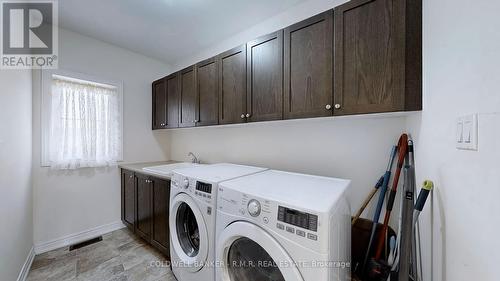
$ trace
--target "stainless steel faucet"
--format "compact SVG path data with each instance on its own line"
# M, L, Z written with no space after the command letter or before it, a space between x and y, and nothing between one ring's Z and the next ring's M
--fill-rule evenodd
M190 152L189 151L188 156L192 157L191 158L191 162L195 164L200 164L200 160L196 156L194 153Z

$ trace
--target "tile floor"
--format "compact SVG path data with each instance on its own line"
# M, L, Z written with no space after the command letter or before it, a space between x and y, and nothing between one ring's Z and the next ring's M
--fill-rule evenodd
M38 255L35 258L28 276L27 281L176 281L170 269L165 266L165 257L160 253L134 236L134 235L124 228L104 235L102 241L71 251L66 247Z

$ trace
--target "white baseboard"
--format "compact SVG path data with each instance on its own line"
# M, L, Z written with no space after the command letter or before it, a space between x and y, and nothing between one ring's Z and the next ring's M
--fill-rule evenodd
M35 252L34 247L31 247L30 251L20 272L18 276L17 281L25 281L27 277L29 272L35 256Z
M120 221L100 226L87 230L77 233L65 236L60 238L45 242L35 244L34 249L36 254L39 254L67 246L87 240L100 236L105 234L125 227L125 225Z

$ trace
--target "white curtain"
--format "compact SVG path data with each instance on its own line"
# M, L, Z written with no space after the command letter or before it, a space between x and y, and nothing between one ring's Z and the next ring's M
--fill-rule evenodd
M117 89L113 87L108 87L95 84L53 78L51 98L52 102L51 113L50 151L49 156L51 167L57 169L75 169L83 167L98 167L114 165L120 160L122 147L120 99Z

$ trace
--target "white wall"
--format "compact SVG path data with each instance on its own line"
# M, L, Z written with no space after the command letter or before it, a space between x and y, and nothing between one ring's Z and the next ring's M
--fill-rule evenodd
M0 223L1 227L0 236L0 280L16 280L33 244L32 176L31 178L32 160L32 89L31 71L27 70L20 71L16 70L0 70L0 121L0 169Z
M177 160L188 160L187 153L192 151L203 161L208 163L227 162L260 166L290 171L351 179L353 184L349 194L353 211L358 208L361 202L385 170L389 156L391 147L397 140L405 126L405 117L376 117L369 117L324 118L300 120L265 122L248 124L186 129L178 129L170 132L171 158Z
M59 68L61 69L123 82L124 90L124 162L135 162L165 160L169 158L167 139L164 132L152 132L151 127L151 82L156 79L162 77L170 71L169 66L135 53L65 30L59 30ZM40 167L40 137L39 118L35 118L33 159L34 199L34 240L37 245L42 243L120 220L120 182L118 168L98 169L81 169L71 172L57 171ZM34 115L40 117L40 73L35 73L34 80L36 90L34 94Z
M434 180L436 185L432 207L427 206L425 212L425 235L426 249L430 248L431 240L434 245L433 258L428 251L425 257L428 268L432 259L434 275L432 280L498 280L498 262L500 258L499 222L500 206L498 199L500 195L500 150L499 146L500 132L500 102L498 70L500 63L500 20L498 16L500 1L441 0L437 1L424 1L424 110L422 114L408 118L408 127L417 141L417 174L419 183L426 178ZM479 150L475 152L455 150L456 118L469 113L479 113Z

